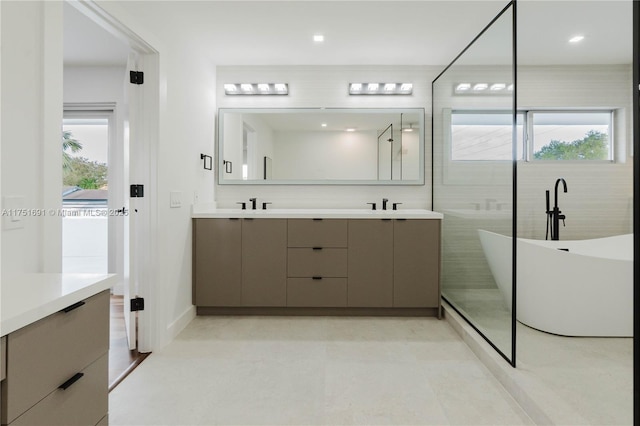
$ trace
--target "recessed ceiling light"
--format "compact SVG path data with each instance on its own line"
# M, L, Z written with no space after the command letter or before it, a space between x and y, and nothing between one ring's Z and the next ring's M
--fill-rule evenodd
M253 85L251 84L241 84L241 90L244 92L252 92L253 90Z
M284 83L277 83L273 85L275 86L274 87L276 91L276 92L283 93L287 93L288 91L288 85Z
M355 128L347 128L346 131L349 132L354 132L355 130Z
M388 92L389 91L394 91L396 88L396 84L394 83L386 83L384 86L384 90Z
M327 123L321 123L321 127L327 127Z
M474 91L482 91L487 89L488 88L488 84L484 83L478 83L474 85L473 88Z
M367 90L370 92L374 92L378 91L379 87L379 84L377 83L369 83L367 86Z
M321 43L324 42L324 35L320 34L317 34L313 35L313 41L317 43Z
M258 90L261 92L269 92L270 88L269 89L269 84L260 83L259 85L258 83Z
M491 85L490 90L493 91L497 91L504 90L506 86L506 84L502 83L495 83Z
M468 83L461 83L457 85L455 89L457 91L466 91L470 89L471 87L472 86Z
M576 43L582 41L584 38L585 37L581 35L577 35L569 39L569 42L572 43Z

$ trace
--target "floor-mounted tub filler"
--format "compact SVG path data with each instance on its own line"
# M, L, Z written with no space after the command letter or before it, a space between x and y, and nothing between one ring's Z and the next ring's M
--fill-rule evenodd
M588 240L556 241L535 240L519 238L517 246L517 320L526 325L539 330L564 336L633 337L633 234L618 236ZM512 238L484 230L478 230L483 250L491 271L510 311L512 302Z

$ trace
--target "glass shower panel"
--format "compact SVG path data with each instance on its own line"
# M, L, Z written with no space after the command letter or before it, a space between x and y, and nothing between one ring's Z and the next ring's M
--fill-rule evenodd
M513 228L513 204L514 160L522 156L523 117L515 114L514 105L513 8L510 4L494 20L433 83L434 210L444 214L442 233L442 292L445 299L473 325L508 361L513 362L512 314L510 308L513 258L511 239ZM484 230L506 236L499 262L491 266L502 270L491 271L480 236ZM499 281L507 288L499 288L494 275L507 278Z

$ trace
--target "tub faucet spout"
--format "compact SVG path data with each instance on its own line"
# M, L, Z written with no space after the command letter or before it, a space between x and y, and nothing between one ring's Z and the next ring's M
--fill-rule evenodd
M547 203L548 227L550 224L551 234L551 240L559 240L559 221L562 220L564 225L565 215L561 214L562 213L558 206L558 187L560 183L562 183L564 192L567 193L567 186L566 182L564 178L557 179L555 184L554 199L554 205L553 210L549 210L548 201Z

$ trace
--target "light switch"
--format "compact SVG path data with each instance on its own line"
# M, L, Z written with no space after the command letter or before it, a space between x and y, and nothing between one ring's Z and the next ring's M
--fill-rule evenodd
M182 197L182 192L180 191L171 191L170 194L170 208L180 208L182 205L181 199Z

